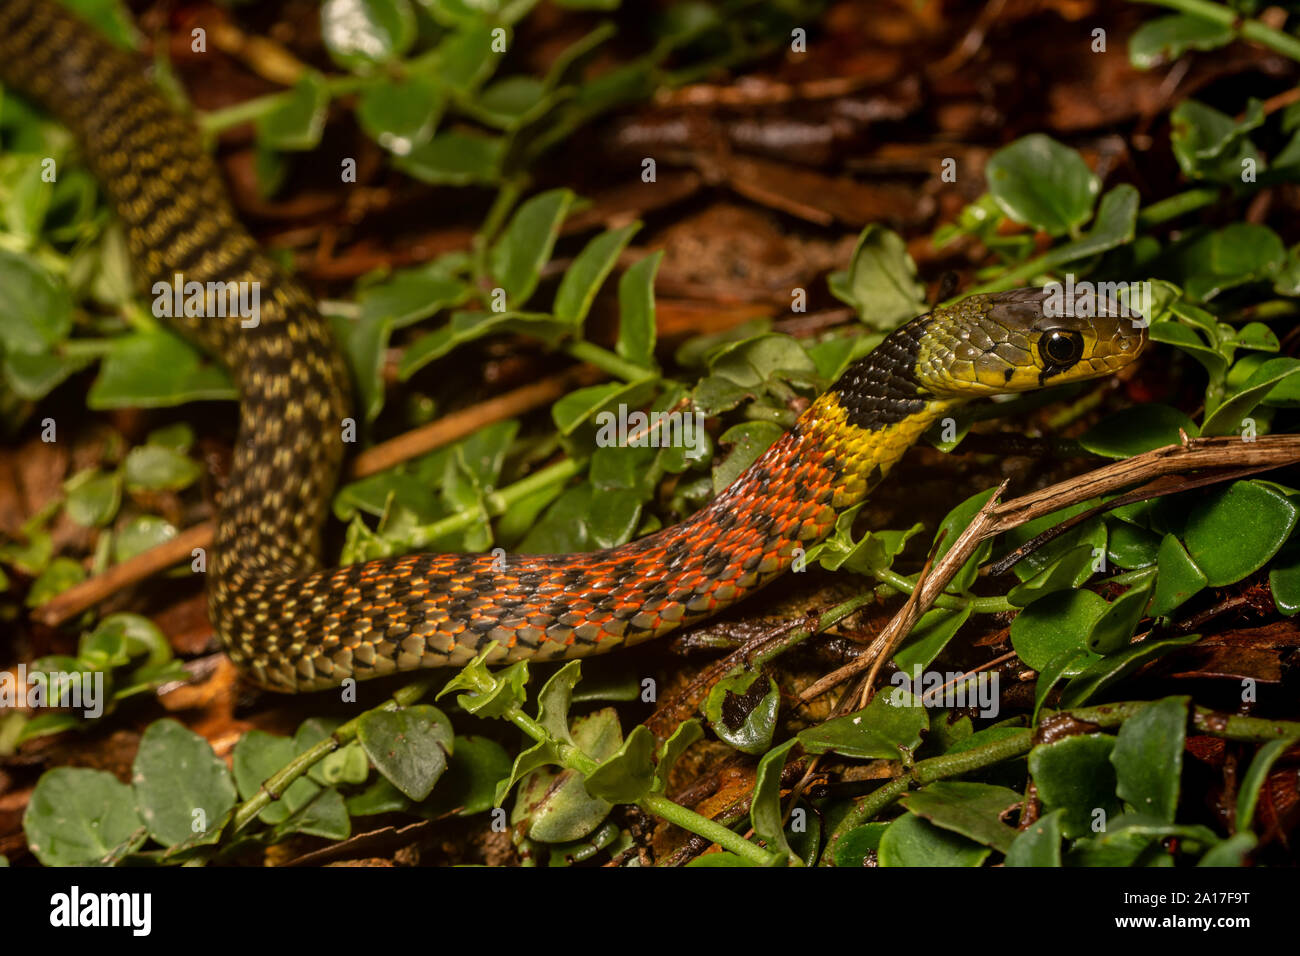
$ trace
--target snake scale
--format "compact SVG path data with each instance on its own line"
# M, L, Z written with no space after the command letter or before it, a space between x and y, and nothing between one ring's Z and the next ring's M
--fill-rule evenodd
M238 320L177 316L174 328L228 366L240 394L240 421L229 481L222 496L208 588L211 620L228 654L257 684L281 692L307 691L400 671L466 663L494 641L493 661L570 659L635 644L712 615L764 586L788 568L797 552L828 535L839 511L861 501L929 425L970 399L1109 374L1137 357L1146 333L1128 319L1048 317L1040 289L976 296L912 320L851 367L803 413L791 430L703 509L679 524L613 549L587 554L511 556L504 570L494 570L491 554L423 554L322 569L319 541L343 454L342 421L348 416L350 379L311 296L265 254L239 222L216 169L192 127L163 97L138 60L51 0L0 0L0 79L54 114L69 127L122 224L141 281L259 282L262 304L259 326L245 329Z

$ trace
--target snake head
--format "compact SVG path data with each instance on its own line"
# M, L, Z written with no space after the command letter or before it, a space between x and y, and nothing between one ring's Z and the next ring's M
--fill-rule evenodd
M915 374L923 390L937 397L961 399L1029 390L1109 375L1136 359L1146 342L1146 323L1136 306L1143 306L1141 287L1125 300L1083 282L1077 288L1071 283L1063 288L1059 285L972 296L915 320L919 328Z

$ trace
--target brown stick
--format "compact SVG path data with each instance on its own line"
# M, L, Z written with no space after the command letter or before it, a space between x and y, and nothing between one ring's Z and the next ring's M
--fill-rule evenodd
M930 574L925 574L904 605L873 641L867 651L857 659L818 680L799 695L804 703L862 672L869 671L869 676L863 691L867 697L881 666L888 656L907 635L984 539L992 536L988 529L994 526L1001 496L1008 482L1004 482L934 567Z
M520 415L557 399L576 386L591 384L604 376L594 368L582 364L560 374L497 396L377 445L356 456L348 470L350 479L366 477L465 437L490 424ZM191 527L172 538L62 592L35 610L31 616L40 623L55 627L124 588L190 558L194 548L210 548L215 534L215 522L207 521Z
M1259 471L1300 462L1300 435L1265 436L1248 442L1236 436L1188 439L1181 444L1169 445L1115 463L998 505L996 494L929 575L925 576L903 607L872 642L864 655L820 679L800 693L802 703L868 670L873 678L886 658L939 596L981 541L1058 510L1153 478L1195 470L1222 470L1217 480L1224 481Z

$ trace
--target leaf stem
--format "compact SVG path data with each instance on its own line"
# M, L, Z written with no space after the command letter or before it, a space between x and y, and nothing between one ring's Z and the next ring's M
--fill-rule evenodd
M944 594L934 600L935 607L951 610L961 610L970 605L974 613L988 614L1010 612L1018 609L1003 596L966 597ZM889 588L910 596L915 591L916 582L910 578L890 569L873 570L872 575Z
M987 767L1028 752L1034 744L1034 731L1025 728L1010 736L960 753L943 755L918 762L898 777L869 794L849 812L837 826L828 841L821 858L821 865L831 865L834 847L849 831L868 822L910 789L913 784L922 785Z
M565 346L565 350L571 357L588 363L615 377L629 383L651 380L657 377L654 371L627 361L615 353L587 341L580 340L572 342Z
M286 103L293 96L293 90L286 90L249 99L226 107L201 113L196 120L200 129L205 136L214 136L230 128L260 119ZM324 77L324 85L331 98L359 91L373 81L367 78L348 75Z
M585 465L585 461L566 457L560 461L541 469L502 489L488 493L482 498L483 506L464 510L417 529L406 543L412 548L428 546L439 538L468 528L476 522L503 514L512 506L530 495L551 485L565 481L581 472Z

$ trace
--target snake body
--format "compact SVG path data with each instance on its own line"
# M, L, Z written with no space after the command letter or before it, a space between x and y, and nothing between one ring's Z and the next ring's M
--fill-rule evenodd
M329 569L320 567L320 537L344 449L342 425L350 407L348 374L310 295L263 252L237 219L212 161L188 122L170 106L135 58L50 0L0 0L0 79L51 111L71 129L122 225L142 281L257 282L261 293L260 324L246 329L235 319L176 316L173 327L228 366L240 394L240 425L209 567L210 616L228 654L256 683L276 691L299 692L411 669L464 664L495 642L490 660L561 659L590 655L651 639L727 608L770 582L832 529L838 512L861 501L928 427L968 399L1108 374L1134 359L1144 343L1144 330L1126 319L1049 317L1038 289L974 297L920 317L897 330L808 407L791 430L707 506L678 525L609 550L586 554L510 556L504 567L482 554L420 554Z

